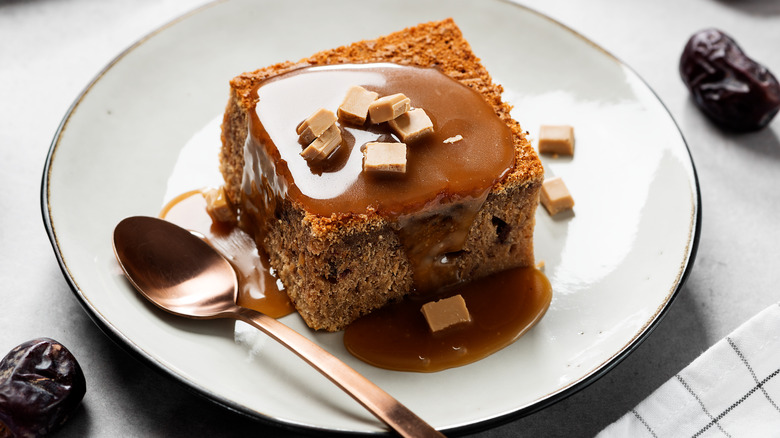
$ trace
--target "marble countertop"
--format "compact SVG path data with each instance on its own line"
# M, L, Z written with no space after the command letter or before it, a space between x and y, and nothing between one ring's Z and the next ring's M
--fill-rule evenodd
M475 435L480 437L529 436L554 437L591 436L620 417L718 340L779 298L780 227L775 224L780 213L780 116L759 133L733 134L718 129L696 109L677 73L678 58L689 36L702 28L717 27L732 35L751 57L780 74L780 3L770 0L692 0L688 1L658 0L653 2L593 0L588 2L528 0L521 3L550 16L597 43L633 68L659 96L679 125L696 164L701 190L703 219L698 252L692 273L668 313L644 343L608 374L577 393L537 413ZM283 435L281 431L226 410L196 395L130 356L101 332L71 293L58 265L41 220L41 178L49 145L64 114L78 94L111 59L148 32L205 2L201 0L140 0L126 3L118 0L0 0L0 245L0 351L4 352L29 339L46 335L65 344L79 359L90 385L80 410L56 435L66 437L143 436L202 436Z

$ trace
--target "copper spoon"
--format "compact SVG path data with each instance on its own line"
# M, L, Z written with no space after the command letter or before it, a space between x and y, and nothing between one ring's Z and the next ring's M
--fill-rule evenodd
M115 255L128 279L142 295L160 308L176 315L198 319L230 318L239 319L259 329L295 353L352 397L383 422L404 437L440 437L444 436L383 390L332 355L300 334L274 319L257 311L237 306L236 301L238 288L236 274L231 264L208 244L188 231L164 220L150 217L137 216L122 220L114 229L113 242Z

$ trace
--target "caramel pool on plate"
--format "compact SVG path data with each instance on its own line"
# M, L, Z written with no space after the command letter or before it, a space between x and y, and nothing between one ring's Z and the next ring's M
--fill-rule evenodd
M534 268L519 268L501 272L469 283L460 284L422 295L412 295L400 302L385 307L353 322L344 332L344 343L350 353L369 364L382 368L401 371L434 372L475 362L509 345L536 324L543 317L553 297L550 283L542 272ZM293 308L279 281L274 277L266 255L259 252L252 238L238 227L214 224L206 211L206 201L199 189L177 196L160 212L160 217L203 235L207 241L230 260L239 273L239 293L238 304L278 318L293 312ZM421 311L423 304L459 294L464 298L472 322L443 333L432 333Z
M408 297L403 301L376 311L352 323L345 331L344 342L350 353L370 364L383 368L405 371L431 372L464 365L477 361L509 345L536 324L545 313L551 301L552 293L550 283L542 272L534 268L517 268L498 273L478 280L444 289L433 295ZM425 303L459 294L465 300L471 320L468 324L440 333L432 333L420 309Z

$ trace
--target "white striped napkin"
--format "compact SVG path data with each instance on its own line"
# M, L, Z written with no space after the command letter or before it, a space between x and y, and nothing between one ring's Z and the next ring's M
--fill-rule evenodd
M666 382L632 410L598 434L596 438L626 437L780 437L780 302L767 308L710 348L673 378Z

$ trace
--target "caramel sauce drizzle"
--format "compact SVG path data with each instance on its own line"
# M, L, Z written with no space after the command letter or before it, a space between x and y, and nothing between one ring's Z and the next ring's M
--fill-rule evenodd
M550 305L552 294L550 283L541 271L534 268L520 268L504 271L482 279L441 289L421 295L413 295L399 303L393 304L355 321L344 331L344 343L350 353L361 360L377 367L401 371L434 372L475 362L509 345L535 325L542 317ZM239 228L213 223L206 210L206 203L199 189L179 195L165 206L159 216L176 224L201 234L207 241L230 260L239 273L239 305L256 310L276 318L292 313L294 309L279 281L274 277L266 255L260 252L251 237ZM420 310L423 304L458 294L463 295L473 321L462 327L440 334L431 333Z

